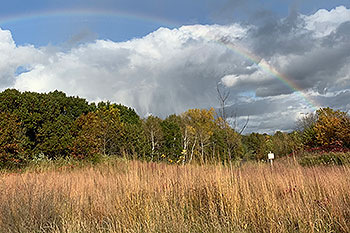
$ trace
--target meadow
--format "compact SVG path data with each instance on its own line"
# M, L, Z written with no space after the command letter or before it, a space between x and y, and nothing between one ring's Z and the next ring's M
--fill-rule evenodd
M58 166L50 164L34 166L23 171L0 173L0 232L350 232L350 168L346 166L332 166L302 167L290 161L276 162L272 168L266 163L247 163L239 166L229 165L187 165L181 166L147 162L110 159L94 165L67 164Z

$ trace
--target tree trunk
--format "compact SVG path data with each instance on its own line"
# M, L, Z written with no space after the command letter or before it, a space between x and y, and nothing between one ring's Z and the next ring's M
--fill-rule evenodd
M184 139L183 151L183 155L182 164L184 165L185 162L187 158L187 149L188 145L187 132L187 128L185 128Z
M196 144L197 138L198 137L196 137L191 150L191 154L190 158L189 163L192 161L193 157L194 149Z
M204 161L204 145L203 140L202 138L200 144L201 142L201 159L203 163Z
M154 138L154 134L152 129L151 132L151 142L152 146L151 151L151 158L152 156L151 160L153 161L154 155L155 145Z

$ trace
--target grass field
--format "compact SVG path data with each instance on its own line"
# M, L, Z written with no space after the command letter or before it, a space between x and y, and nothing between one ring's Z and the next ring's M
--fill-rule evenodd
M75 168L70 166L38 168L19 173L3 172L0 176L0 232L350 232L350 168L341 166L305 168L290 163L276 164L273 169L266 164L248 163L239 168L235 167L215 165L206 165L202 166L192 165L180 166L134 161L109 160L99 164Z

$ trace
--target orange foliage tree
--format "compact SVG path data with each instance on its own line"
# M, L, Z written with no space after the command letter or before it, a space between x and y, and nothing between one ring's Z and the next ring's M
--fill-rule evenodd
M318 144L322 146L337 145L350 146L350 128L349 130L350 124L349 115L345 112L337 110L336 111L330 108L322 108L318 110L317 109L318 119L314 127L315 134Z
M80 116L75 122L74 132L75 139L72 145L72 153L75 157L82 158L100 154L106 155L110 155L119 153L118 140L122 134L122 124L120 120L119 110L113 106L100 109L95 112L91 112L85 115Z
M13 114L2 112L0 112L0 130L1 128L0 137L0 166L16 165L21 163L24 158L22 157L23 151L22 145L23 135L23 131L20 126L20 124L16 116Z

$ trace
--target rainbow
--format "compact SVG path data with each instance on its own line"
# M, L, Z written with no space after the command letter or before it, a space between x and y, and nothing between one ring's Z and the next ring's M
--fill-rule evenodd
M248 50L241 46L239 46L233 43L221 40L214 40L215 42L223 46L224 46L231 51L252 62L255 64L262 70L266 73L271 75L279 80L283 83L294 92L302 99L303 99L306 104L314 111L318 109L320 105L313 100L306 94L302 88L295 83L288 77L284 74L280 72L272 66L266 62L263 58L256 55L252 53Z
M174 21L169 20L165 18L138 13L133 13L125 11L108 10L92 9L67 9L63 10L40 11L14 15L0 16L0 25L10 24L22 21L28 20L43 19L55 17L92 17L115 18L120 18L151 23L157 25L172 28L181 26L180 24Z

